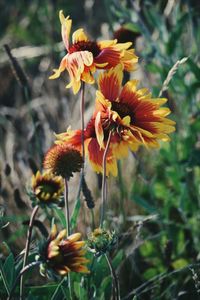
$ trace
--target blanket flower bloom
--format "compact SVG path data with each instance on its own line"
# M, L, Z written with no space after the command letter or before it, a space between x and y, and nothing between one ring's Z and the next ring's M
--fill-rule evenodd
M48 172L44 172L41 174L38 170L36 174L32 176L31 185L32 190L31 193L33 201L34 203L36 200L37 204L48 204L46 205L53 203L59 203L63 194L64 188L62 177L58 176L54 176L53 174Z
M72 24L72 20L68 17L65 18L62 11L60 11L59 16L61 24L61 28L62 38L68 53L64 56L62 60L58 69L54 69L54 74L49 79L54 79L59 77L62 72L66 69L68 71L70 78L70 83L65 87L68 88L72 87L74 94L78 93L81 85L81 80L89 84L93 84L95 81L93 75L97 69L109 69L121 63L126 71L133 71L138 60L137 56L134 53L134 49L130 49L132 42L121 43L117 43L117 40L110 40L102 41L98 42L89 40L88 36L87 36L82 28L75 31L72 36L72 44L70 44L69 39Z
M44 242L40 248L39 253L39 258L42 262L40 267L40 271L42 275L48 274L51 271L56 274L63 276L67 275L70 272L89 273L89 271L85 264L86 264L90 261L83 256L87 253L85 249L83 249L85 243L84 241L80 241L81 235L80 233L75 233L65 238L66 234L66 229L62 230L58 234L56 225L54 223L50 236L47 241Z
M134 80L129 81L122 87L123 72L121 64L118 66L104 73L99 75L99 90L96 94L96 102L95 111L84 132L84 136L86 151L93 168L97 172L102 172L102 165L103 155L107 142L110 130L112 133L107 159L107 175L111 172L115 177L117 174L117 165L116 160L127 156L129 149L135 152L140 145L144 145L148 148L155 148L159 147L158 140L169 141L169 134L175 130L174 126L175 122L166 118L170 111L168 107L160 108L168 100L163 98L152 98L147 88L137 89L138 81ZM65 142L71 144L76 148L81 149L81 130L71 131L70 128L67 132L57 135L58 139L57 143L61 143Z

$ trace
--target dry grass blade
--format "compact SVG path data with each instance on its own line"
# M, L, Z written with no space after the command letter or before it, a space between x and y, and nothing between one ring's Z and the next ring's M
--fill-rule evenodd
M170 82L177 71L180 65L186 62L188 58L189 57L186 57L182 58L183 59L177 61L173 66L168 73L167 77L164 82L160 91L159 96L159 97L161 96L163 92L167 90Z

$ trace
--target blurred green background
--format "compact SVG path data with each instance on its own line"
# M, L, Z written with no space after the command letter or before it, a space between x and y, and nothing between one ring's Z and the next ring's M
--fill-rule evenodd
M199 299L200 281L199 277L200 239L199 227L200 217L200 33L200 1L179 0L143 1L92 0L38 1L10 1L0 1L0 173L0 196L1 219L0 239L1 257L4 261L8 254L8 250L3 241L5 241L16 256L23 248L27 226L23 225L31 211L25 188L35 170L40 169L44 153L54 141L53 132L61 132L71 124L73 128L79 128L79 96L74 96L70 90L66 90L65 86L69 79L65 73L59 80L49 81L53 68L57 67L65 52L61 39L58 13L61 8L65 15L70 15L73 21L72 31L83 26L92 39L106 39L116 37L122 41L131 40L139 57L139 69L131 77L141 79L141 87L148 87L152 92L153 96L157 98L172 66L171 78L161 96L168 98L168 104L173 113L169 116L177 122L176 131L171 137L171 142L161 144L161 149L150 151L143 149L119 163L119 177L109 179L109 208L107 215L110 228L118 228L119 237L119 245L111 254L115 261L115 267L119 277L122 299L146 300ZM106 279L109 272L100 270L105 264L103 257L96 269L96 277L91 284L95 285L96 299L110 299L110 281ZM27 76L23 83L18 80L4 46L7 43L12 53ZM95 86L87 86L86 95L86 120L91 116L95 97ZM96 201L97 213L100 194L97 181L88 166L87 180ZM79 220L75 227L84 233L89 223L87 219L87 209L82 202ZM45 299L46 291L33 291L34 299ZM40 220L46 222L48 218L45 213L41 213ZM76 188L76 177L71 187L72 196ZM73 195L70 203L73 207Z

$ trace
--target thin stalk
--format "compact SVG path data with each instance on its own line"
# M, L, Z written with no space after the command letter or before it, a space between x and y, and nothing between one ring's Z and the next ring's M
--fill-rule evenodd
M85 158L85 154L84 137L84 130L85 126L84 115L85 99L85 84L86 83L82 82L81 91L81 99L80 106L81 122L81 137L82 149L83 163L84 161L82 171L83 175L84 173L84 168Z
M85 84L86 83L82 82L81 91L80 109L81 125L81 139L83 163L82 169L81 170L79 183L78 190L74 207L78 206L77 205L80 201L80 197L82 189L82 184L84 176L84 172L85 156L84 136L84 125L85 127L84 120L84 111L85 101L84 97L85 93ZM73 212L72 215L73 217Z
M112 276L113 292L113 299L116 300L120 300L120 296L119 283L116 273L112 264L112 262L109 256L110 255L105 254L105 257L107 261L108 265L110 269L111 276Z
M105 214L105 207L107 198L107 194L106 177L106 166L107 156L110 144L111 139L112 131L110 131L109 134L105 150L103 156L103 170L102 187L102 201L101 212L100 221L100 225L101 229L103 227L103 223Z
M70 221L69 208L68 191L68 181L65 177L64 181L64 185L65 189L64 194L65 210L66 224L67 234L67 238L70 234ZM72 293L71 282L71 278L70 273L67 275L68 279L68 285L69 289L70 299L72 299Z
M21 278L22 278L23 274L29 270L31 268L37 265L41 264L41 261L36 261L34 262L33 262L23 268L18 275L14 283L10 292L10 294L8 298L7 299L7 300L11 300L12 298L12 296L17 285L18 280Z
M27 235L25 250L23 265L23 268L21 269L24 269L27 263L28 255L29 253L31 240L33 227L35 217L38 211L39 207L38 205L36 206L35 206L32 212L30 219ZM23 274L22 274L20 282L20 300L24 299L23 298L24 288Z
M79 191L77 197L77 201L80 201L80 195L82 188L82 184L84 176L85 166L85 153L84 136L85 122L84 118L85 102L85 82L82 81L81 92L80 110L81 120L81 140L82 148L83 166L81 172L80 179L79 188L80 186ZM94 215L92 208L91 211L91 217L93 223L93 213Z
M68 193L68 181L65 177L64 182L64 188L65 186L64 194L65 210L66 226L67 232L67 236L71 235L70 234L70 221L69 208Z

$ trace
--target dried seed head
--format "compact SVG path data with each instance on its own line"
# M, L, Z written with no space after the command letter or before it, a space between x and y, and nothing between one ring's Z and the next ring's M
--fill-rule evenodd
M68 146L67 144L63 143L64 144L55 145L49 149L45 156L43 166L44 164L44 168L52 172L53 174L62 176L64 178L68 179L73 176L74 171L75 172L79 172L81 168L83 163L83 159L79 151L72 147L73 146Z

